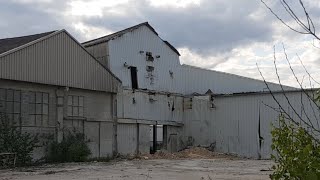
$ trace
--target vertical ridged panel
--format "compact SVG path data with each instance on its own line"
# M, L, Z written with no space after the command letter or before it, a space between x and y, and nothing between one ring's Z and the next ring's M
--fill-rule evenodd
M31 82L64 86L86 89L112 92L116 92L119 84L116 78L84 50L66 33L63 31L51 37L15 52L7 55L0 58L0 78L7 79Z
M118 124L117 131L117 132L118 152L121 154L133 154L136 152L137 148L137 124Z
M277 109L279 107L270 94L258 94L254 95L244 95L224 97L215 97L215 109L211 109L206 106L207 101L201 100L195 98L193 104L196 107L191 110L186 110L184 115L185 125L185 136L191 136L195 140L194 145L209 145L212 143L216 143L216 150L225 153L234 153L245 157L262 158L270 158L271 151L271 123L277 124L276 121L278 119L279 113L265 105L266 104ZM306 121L308 121L307 115L316 128L318 128L316 119L319 119L319 113L314 104L311 104L307 96L300 92L288 92L286 94L291 104L299 115ZM299 122L300 121L298 117L290 106L285 96L281 93L276 93L275 96L285 110ZM260 118L260 135L263 139L260 150L259 139L259 116ZM303 111L302 106L304 107L307 116ZM315 109L316 114L312 113ZM210 117L207 119L203 116Z

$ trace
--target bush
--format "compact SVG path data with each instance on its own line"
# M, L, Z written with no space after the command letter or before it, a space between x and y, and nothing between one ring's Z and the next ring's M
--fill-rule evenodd
M320 146L314 139L305 129L300 126L295 125L285 120L284 116L280 116L279 121L279 126L277 127L273 126L272 133L272 149L278 154L272 155L272 159L274 159L277 164L273 167L274 171L272 175L270 175L270 179L306 179L311 180L315 179L320 179Z
M46 159L47 162L77 162L86 161L91 152L89 148L86 143L84 134L76 132L70 132L68 131L65 136L62 142L58 143L55 141L48 145Z
M32 154L33 150L37 147L39 147L38 144L39 141L37 135L32 135L29 133L22 133L19 127L16 126L11 122L9 120L2 112L0 115L0 153L15 153L16 155L16 165L20 166L25 165L29 165L32 161Z

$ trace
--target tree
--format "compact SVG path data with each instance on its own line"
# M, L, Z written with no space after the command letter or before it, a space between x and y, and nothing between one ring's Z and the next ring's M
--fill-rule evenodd
M308 105L301 99L301 111L294 107L282 85L278 71L276 54L274 49L274 65L277 78L281 88L281 93L285 98L290 108L290 110L283 107L283 106L276 97L267 84L263 75L258 67L259 72L265 83L272 97L278 106L279 107L269 107L280 113L278 125L273 124L272 137L272 149L278 154L271 156L277 164L273 167L274 171L270 177L273 179L320 179L320 130L319 123L320 105L319 107L320 94L319 90L311 88L306 90L302 85L302 81L299 80L293 69L283 44L283 51L284 55L292 74L299 85L300 90L307 100ZM313 21L308 12L302 0L298 0L300 7L302 8L304 17L299 17L290 4L285 0L279 0L282 8L296 24L298 28L296 28L283 20L264 0L260 0L271 13L284 25L294 32L301 34L309 35L314 38L314 41L320 41L319 37L316 33L316 28ZM320 85L310 74L304 65L302 60L298 57L302 66L309 79L311 86L311 81L316 84ZM311 108L313 113L307 113L305 109L307 105Z

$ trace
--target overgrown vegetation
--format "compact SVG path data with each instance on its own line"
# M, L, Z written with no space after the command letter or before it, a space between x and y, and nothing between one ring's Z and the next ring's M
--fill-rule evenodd
M32 153L35 148L38 147L38 143L39 141L37 135L33 135L29 133L20 131L22 130L19 130L21 129L11 122L9 120L3 113L0 113L0 153L12 153L16 154L16 165L20 166L29 165L32 161Z
M64 139L59 143L55 141L51 142L47 147L46 161L49 162L79 162L86 161L91 153L90 149L86 143L84 134L78 132L72 131L74 132L67 131L65 134Z
M302 179L313 180L320 179L320 147L318 143L314 139L305 129L290 122L291 121L286 121L283 115L279 117L279 126L273 126L272 135L272 148L278 155L272 155L272 158L277 164L273 166L274 173L271 175L271 179Z
M301 95L301 109L293 106L287 95L287 91L284 90L278 72L276 61L276 54L274 49L274 62L275 70L281 89L282 94L287 102L288 107L280 103L274 94L268 86L259 68L260 73L271 95L276 102L277 106L271 108L280 113L279 124L278 126L273 126L272 135L272 148L276 154L272 156L277 164L273 167L274 171L270 177L273 179L308 179L306 180L320 179L320 125L319 127L320 117L319 118L320 108L319 104L320 96L319 89L313 89L314 85L320 86L320 83L312 77L298 55L297 56L308 78L310 85L310 89L306 89L303 85L303 77L300 81L293 68L283 45L284 54L294 78L300 86ZM314 42L320 42L320 37L316 32L316 27L303 1L303 0L292 1L284 0L279 0L279 3L277 7L283 8L281 11L287 13L289 20L286 21L282 14L277 13L274 8L269 5L265 0L260 0L271 13L284 25L291 30L297 33L310 36L314 38L313 43L314 48L320 49L320 47L316 46ZM301 12L297 12L298 10L295 5L301 6L300 7ZM307 99L304 102L302 99L303 98Z

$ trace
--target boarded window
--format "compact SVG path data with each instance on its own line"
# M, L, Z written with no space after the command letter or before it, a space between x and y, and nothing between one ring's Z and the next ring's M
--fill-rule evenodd
M33 124L36 126L48 126L49 108L49 94L44 92L30 92L29 95L29 117L31 124Z
M137 71L137 67L135 67L131 66L130 69L131 73L131 77L132 89L138 89L138 84Z
M9 119L10 123L14 123L16 125L20 125L21 123L21 92L20 90L6 89L0 89L0 113L4 114L8 119Z
M191 98L184 98L184 109L192 109L193 99Z
M67 115L70 117L84 117L84 97L82 96L78 96L70 95L68 96L68 100Z

